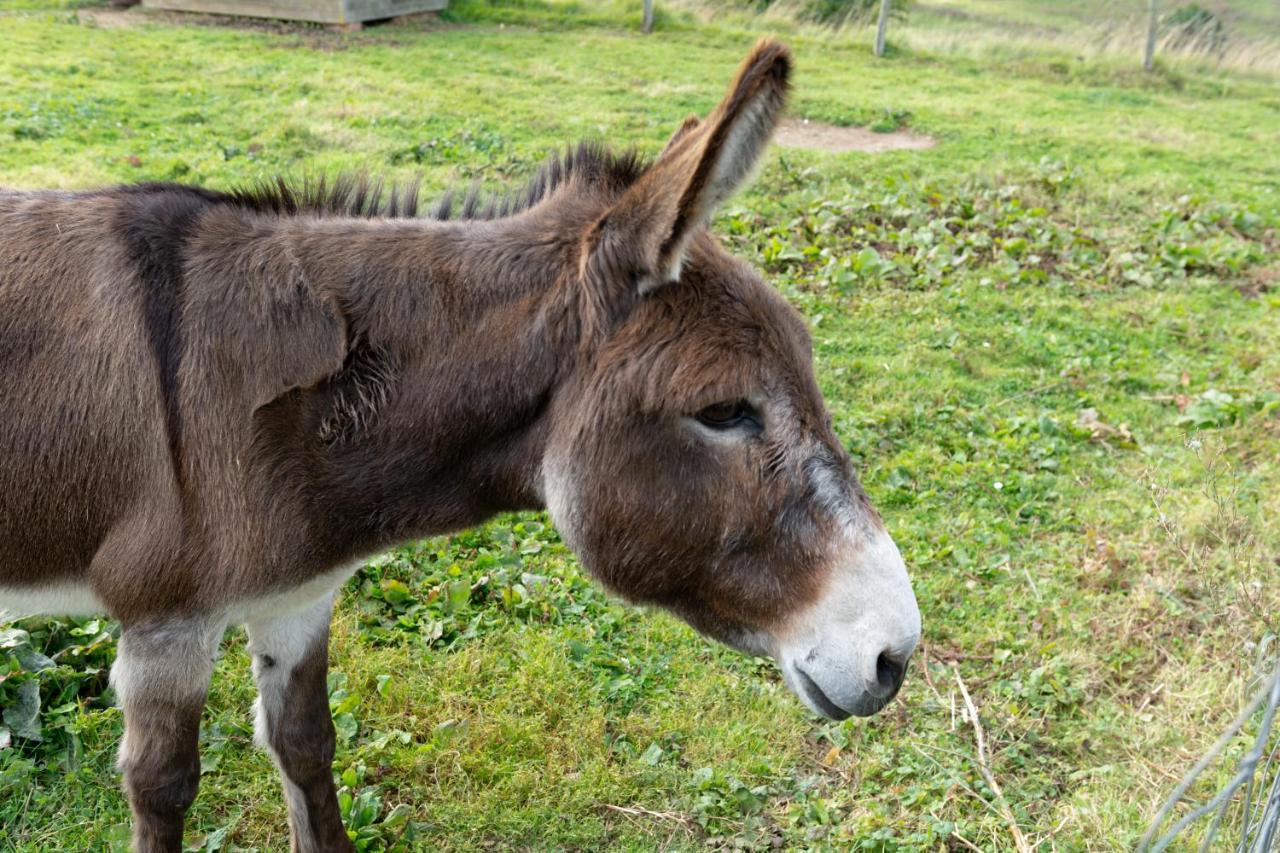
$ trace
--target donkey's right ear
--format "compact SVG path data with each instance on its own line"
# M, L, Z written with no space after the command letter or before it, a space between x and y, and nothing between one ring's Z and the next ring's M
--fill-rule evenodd
M704 120L686 119L655 162L590 229L586 239L585 263L608 269L615 280L620 276L634 282L640 295L677 280L689 242L708 222L716 209L745 183L764 151L785 106L792 60L788 48L773 39L764 39L748 54L723 100Z

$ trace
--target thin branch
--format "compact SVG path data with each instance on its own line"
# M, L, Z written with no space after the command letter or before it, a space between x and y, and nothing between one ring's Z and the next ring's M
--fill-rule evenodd
M981 849L965 838L956 831L953 830L951 837L968 849L975 851L975 853L984 853Z
M940 704L947 704L934 684L929 671L929 666L930 650L926 647L923 654L920 657L921 661L919 665L927 686L935 696Z
M691 823L690 819L686 816L671 812L660 812L637 806L622 806L605 803L603 807L627 816L644 816L674 822L688 829Z
M996 803L1001 815L1005 819L1019 853L1030 853L1031 849L991 769L987 756L985 734L975 705L960 674L958 666L953 663L953 672L964 701L968 717L973 727L976 741L979 771L996 797Z

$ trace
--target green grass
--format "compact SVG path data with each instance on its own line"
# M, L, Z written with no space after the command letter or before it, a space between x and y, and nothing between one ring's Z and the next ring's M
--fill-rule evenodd
M879 717L830 725L806 715L769 665L711 646L669 616L623 608L586 581L552 529L536 516L502 518L478 531L410 546L372 563L346 588L335 624L331 695L341 734L337 762L348 823L366 850L749 848L877 849L1012 848L1011 832L978 768L973 729L962 719L958 677L979 705L994 774L1023 833L1046 849L1128 849L1164 796L1239 707L1280 607L1275 559L1280 550L1280 297L1268 291L1280 278L1280 97L1269 77L1179 66L1145 75L1120 59L1065 59L1056 50L958 54L905 46L877 62L859 41L791 30L798 65L793 112L839 124L872 124L887 115L939 140L934 150L874 155L773 151L756 186L721 214L715 229L805 311L814 331L819 372L836 424L911 567L926 637L900 700ZM667 13L654 37L636 35L633 5L456 2L443 21L339 35L308 27L231 27L81 4L0 4L0 186L70 187L162 178L225 187L272 174L362 168L428 183L518 181L551 149L586 135L655 152L681 117L710 108L753 37L748 18L703 25L692 12ZM25 850L118 848L129 816L111 766L121 720L104 688L116 630L109 622L29 620L0 637L0 701L13 745L0 750L0 845ZM207 771L189 822L189 843L206 850L283 848L283 805L269 760L250 745L251 683L242 635L232 633L218 665L203 735ZM43 714L23 714L38 688Z

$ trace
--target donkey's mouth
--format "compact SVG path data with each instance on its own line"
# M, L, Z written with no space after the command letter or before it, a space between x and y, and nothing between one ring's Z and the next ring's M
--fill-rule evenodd
M813 679L798 667L793 667L798 678L798 682L805 695L818 710L825 716L837 721L841 721L853 715L853 712L846 710L835 703L826 695Z

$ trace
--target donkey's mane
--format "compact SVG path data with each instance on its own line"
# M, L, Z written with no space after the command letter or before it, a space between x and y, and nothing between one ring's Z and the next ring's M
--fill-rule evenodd
M573 179L607 191L620 191L631 185L648 168L648 162L632 149L617 154L599 142L587 141L567 148L563 153L551 155L520 190L486 194L476 183L460 193L457 188L448 189L435 201L422 208L419 193L419 179L398 185L365 173L344 173L332 178L321 176L294 182L280 176L233 190L227 195L234 204L257 211L288 215L306 214L339 217L373 217L484 220L502 218L531 208Z

